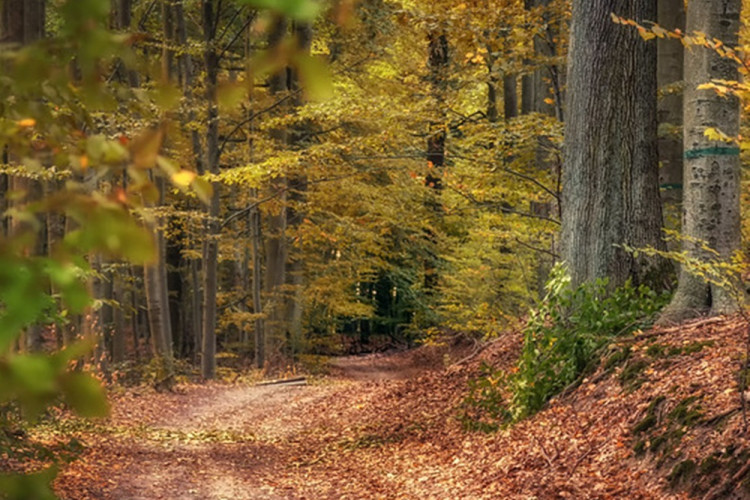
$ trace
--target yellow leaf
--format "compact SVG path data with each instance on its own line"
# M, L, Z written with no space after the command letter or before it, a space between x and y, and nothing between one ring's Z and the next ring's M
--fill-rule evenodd
M18 121L17 124L19 127L26 128L34 127L36 123L35 119L31 118L27 118Z
M188 187L197 175L193 172L188 170L181 170L181 171L174 173L171 177L172 182L176 185L180 187Z
M657 36L661 38L663 38L667 35L667 30L657 25L653 25L655 26L652 26L651 31Z
M647 41L656 38L656 35L642 27L639 27L638 30L639 34L643 39Z

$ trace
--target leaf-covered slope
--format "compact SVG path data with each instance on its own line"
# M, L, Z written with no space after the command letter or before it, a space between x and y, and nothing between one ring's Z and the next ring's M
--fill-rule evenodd
M307 443L305 451L314 457L312 469L330 479L305 489L301 497L355 497L364 494L395 498L679 498L690 496L715 498L748 497L745 465L750 455L747 437L743 431L736 375L744 349L744 327L738 321L701 321L676 328L651 331L613 345L607 362L575 390L551 403L547 409L510 429L494 434L464 433L454 414L466 392L466 379L477 374L482 360L497 366L512 367L519 340L515 335L494 343L472 362L427 374L415 380L355 386L318 403L325 416L318 429L331 429L327 437ZM307 467L289 471L289 479L310 474Z

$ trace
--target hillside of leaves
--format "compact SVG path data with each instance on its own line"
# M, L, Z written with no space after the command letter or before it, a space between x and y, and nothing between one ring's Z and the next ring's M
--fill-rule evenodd
M679 327L655 329L619 339L610 346L603 364L577 387L552 400L544 410L510 428L487 434L465 430L459 417L471 380L483 372L482 365L513 370L520 346L520 335L507 335L477 351L473 346L427 347L401 354L336 361L331 375L310 386L269 389L242 385L184 386L171 395L132 390L116 397L108 432L81 431L79 438L90 446L80 459L63 471L55 486L62 498L146 498L146 481L150 498L218 498L230 492L234 498L467 498L476 499L509 498L750 498L750 452L736 378L737 366L746 349L742 340L748 326L738 319L703 319ZM387 374L389 378L362 376L367 372Z

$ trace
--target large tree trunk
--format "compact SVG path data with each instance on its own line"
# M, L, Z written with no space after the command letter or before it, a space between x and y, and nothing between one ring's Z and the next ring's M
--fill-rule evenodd
M635 29L613 23L610 18L611 12L638 21L656 19L656 4L651 0L612 0L593 2L574 0L570 51L568 61L568 96L563 179L562 230L563 256L575 285L608 276L612 288L621 285L631 277L636 284L661 279L664 267L658 259L637 258L621 246L663 248L658 177L656 102L656 44L644 42Z
M218 182L212 182L213 192L208 209L208 219L206 223L206 236L203 252L203 299L202 360L202 376L206 379L214 379L216 372L216 340L217 308L216 299L218 288L218 249L220 230L219 219L220 211L219 196L220 186ZM206 169L212 174L219 175L219 141L217 91L219 64L219 57L214 46L216 34L216 21L213 0L203 0L203 29L206 46L204 56L206 76L205 80L206 98L208 105L206 141Z
M658 114L660 129L658 146L660 164L660 183L663 189L662 194L666 212L671 206L679 204L682 196L682 182L683 158L682 135L676 131L681 130L683 121L682 111L683 103L682 94L679 90L679 85L683 79L683 46L680 40L665 38L657 41L658 62L657 67L657 83L662 94L658 104ZM685 23L684 0L658 0L658 24L669 30L679 29L684 31Z
M736 63L720 56L712 50L701 47L695 47L685 52L685 63L686 86L684 96L684 146L683 235L687 238L683 242L683 249L690 258L706 263L728 261L740 247L740 171L739 150L735 145L708 139L704 133L707 128L716 128L733 138L739 134L740 105L735 96L723 97L710 89L698 90L698 86L712 79L737 81L738 73ZM661 323L678 322L709 311L713 314L729 313L737 310L740 297L738 283L732 283L735 293L725 287L707 283L705 279L692 273L683 265L680 273L678 288L672 302L660 318ZM717 38L729 47L737 46L741 6L741 0L727 0L720 2L709 0L691 0L687 14L687 32L701 31L711 38ZM701 249L701 241L718 253L718 257Z

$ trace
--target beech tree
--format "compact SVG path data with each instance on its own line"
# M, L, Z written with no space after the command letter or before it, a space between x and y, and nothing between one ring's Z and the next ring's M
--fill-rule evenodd
M682 114L683 104L682 100L683 68L684 50L680 40L665 37L657 40L658 63L657 68L657 82L660 94L658 103L659 137L660 184L662 188L662 198L665 203L665 218L670 216L674 210L668 210L681 200L682 180L682 127L683 119ZM673 30L677 29L684 30L685 24L685 4L683 0L662 0L658 3L658 25L666 29ZM665 219L665 224L670 223Z
M739 148L717 136L719 132L732 139L739 135L740 113L739 99L733 95L721 95L711 88L700 87L712 80L738 81L737 63L730 58L722 57L716 51L698 46L685 51L684 140L683 200L682 245L687 258L702 263L729 262L740 246L740 169ZM719 284L709 283L687 261L680 271L678 287L674 297L660 319L662 323L678 322L704 313L721 314L736 311L738 307L736 294ZM702 32L706 37L719 40L727 47L737 46L740 26L741 0L690 0L687 12L687 33Z
M574 0L572 7L571 44L568 56L567 99L562 205L562 256L567 265L574 285L608 276L611 286L616 287L631 279L636 283L660 280L663 268L658 259L630 254L623 246L664 248L661 237L661 211L658 176L656 101L656 47L654 42L644 42L636 30L612 22L612 13L634 20L652 20L656 18L656 3L650 0L609 0L597 2Z

